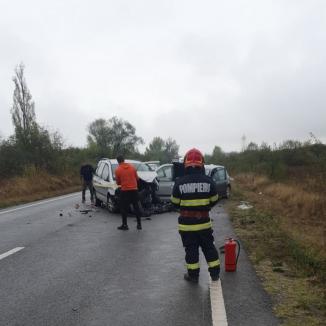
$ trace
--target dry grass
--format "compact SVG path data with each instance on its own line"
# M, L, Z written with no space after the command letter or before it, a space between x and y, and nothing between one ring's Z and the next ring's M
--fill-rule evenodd
M249 175L240 175L236 177L236 181L242 190L246 191L250 201L254 203L256 207L269 210L282 217L280 221L283 230L290 234L295 240L307 246L311 246L319 255L326 257L326 193L317 193L310 191L306 191L304 185L292 184L273 183L264 176L256 176L251 174Z
M281 318L282 325L290 326L299 325L325 325L326 313L326 285L325 218L325 195L314 191L313 182L311 182L309 192L300 184L292 183L284 184L272 182L265 177L252 174L236 176L233 186L233 195L227 205L236 233L241 239L262 281L265 288L272 296L276 315ZM241 210L236 208L241 200L249 201L255 208L247 210Z
M12 205L28 202L41 199L76 191L80 189L80 184L78 176L72 175L54 176L42 171L29 171L22 177L17 177L10 179L0 181L0 207L6 207Z
M314 285L314 278L304 277L295 277L289 268L284 264L280 267L276 267L268 260L266 259L257 264L257 272L260 278L264 281L264 285L266 289L273 297L275 305L275 311L277 315L281 320L283 326L295 326L299 325L314 326L324 325L325 311L325 299L323 299L324 293L322 288Z

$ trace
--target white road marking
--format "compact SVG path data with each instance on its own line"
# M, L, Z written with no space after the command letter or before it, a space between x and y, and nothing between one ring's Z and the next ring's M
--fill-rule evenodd
M0 260L1 260L21 250L25 248L23 247L17 247L4 253L0 255Z
M221 284L220 280L214 282L210 281L210 299L211 303L212 319L212 325L215 326L226 326L228 325L227 320L224 301L223 296Z
M11 209L6 210L2 210L0 211L0 215L17 211L31 207L37 206L51 202L67 198L77 196L79 195L75 193L76 194L72 194L58 197L47 200L42 201L27 205L23 205L23 206Z

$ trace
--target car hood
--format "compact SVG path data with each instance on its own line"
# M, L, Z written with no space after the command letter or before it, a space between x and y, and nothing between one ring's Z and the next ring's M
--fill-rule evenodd
M137 173L140 179L141 179L146 182L150 182L149 183L153 182L156 177L157 177L157 173L154 171L137 171Z

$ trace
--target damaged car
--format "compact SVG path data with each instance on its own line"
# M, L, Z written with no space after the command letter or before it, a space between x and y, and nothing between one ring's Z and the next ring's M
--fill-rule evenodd
M179 177L183 176L185 172L183 163L179 162L174 162L170 164L164 164L159 167L156 171L158 176L157 177L159 184L159 188L156 194L160 200L165 202L170 201L171 195L175 180ZM211 164L207 165L205 163L205 174L210 177L215 182L219 197L222 198L230 198L231 186L230 178L226 169L224 166Z
M116 159L111 159L103 158L98 163L96 171L93 177L93 184L96 203L97 206L106 206L109 212L114 213L119 212L119 196L120 188L117 184L115 178L115 171L118 166L118 163ZM152 204L155 203L156 196L155 194L158 188L157 173L151 169L148 165L136 160L125 160L126 163L132 164L135 168L139 177L138 188L141 206L141 209L145 212L152 207Z

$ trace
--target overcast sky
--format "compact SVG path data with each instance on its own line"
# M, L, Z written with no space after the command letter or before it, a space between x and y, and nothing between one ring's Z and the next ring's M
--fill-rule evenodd
M247 141L277 143L287 139L307 140L311 131L322 141L326 143L326 1L302 0L240 0L234 1L156 0L58 0L54 1L38 0L0 0L0 135L6 137L13 133L10 111L14 86L12 80L15 67L22 61L25 65L25 77L34 100L37 119L40 124L61 133L67 145L86 146L87 124L98 118L108 119L115 115L135 125L137 134L144 138L146 145L156 136L174 138L180 146L180 154L191 147L196 147L209 154L216 144L225 151L240 150L242 145L241 138L245 134Z

